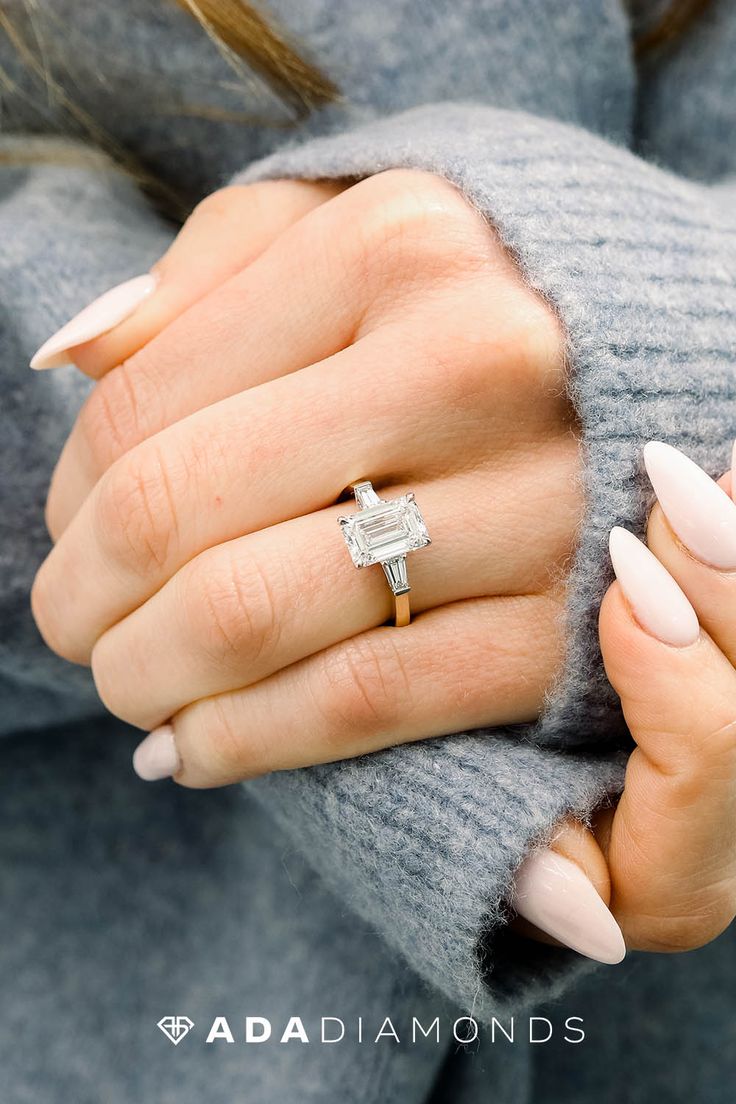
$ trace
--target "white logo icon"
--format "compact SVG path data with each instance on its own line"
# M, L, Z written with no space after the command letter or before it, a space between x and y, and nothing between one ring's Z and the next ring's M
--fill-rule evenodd
M167 1037L173 1045L177 1046L193 1028L194 1024L189 1017L180 1015L169 1015L164 1017L156 1024L159 1028Z

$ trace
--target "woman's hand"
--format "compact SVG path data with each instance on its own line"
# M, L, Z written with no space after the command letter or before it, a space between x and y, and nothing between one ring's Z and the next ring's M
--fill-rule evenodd
M102 697L114 712L142 728L172 722L144 743L137 763L149 777L171 773L185 785L216 785L277 768L323 761L456 729L533 718L560 659L561 576L578 521L577 453L562 385L562 341L553 315L523 284L489 228L448 185L422 173L391 172L347 189L287 182L225 190L201 205L158 268L159 285L133 315L92 341L89 328L68 358L99 380L67 444L49 495L48 523L57 545L40 571L32 594L37 621L50 644L73 661L91 662ZM623 952L622 934L603 904L608 900L630 947L661 950L694 947L720 933L734 915L736 766L733 707L735 508L705 480L679 509L665 500L661 475L654 480L671 522L654 509L648 544L691 599L703 629L671 580L652 578L652 557L618 535L617 572L600 619L604 656L636 743L622 801L596 818L593 834L573 822L562 826L550 851L531 856L519 874L514 905L540 929L592 956L615 962ZM390 607L380 571L355 572L337 531L335 499L349 482L367 474L388 494L414 488L435 542L411 562L415 621L409 629L382 628Z
M515 903L519 912L560 940L592 956L615 962L620 940L602 904L607 901L629 948L660 952L689 950L714 939L730 924L736 913L736 544L736 507L730 499L731 473L722 479L720 488L696 465L668 445L653 443L644 450L647 469L659 500L648 521L647 548L623 529L612 531L611 552L617 579L604 600L600 617L600 638L608 676L620 697L627 723L637 746L628 763L624 793L617 807L600 812L590 834L574 822L563 825L549 851L528 858L518 878ZM582 869L597 888L599 901L592 900L580 876Z
M33 591L34 616L50 647L73 661L91 664L102 700L121 718L155 732L139 749L136 765L147 778L172 774L186 786L213 786L273 770L352 756L395 743L491 724L536 718L561 656L562 575L579 519L578 453L563 383L563 340L554 314L524 284L491 228L449 184L424 173L392 170L350 187L282 182L224 190L200 206L158 269L159 287L110 333L89 340L112 323L109 299L48 344L35 363L58 359L66 343L77 342L68 358L99 379L63 451L48 499L47 519L56 546L39 571ZM391 601L381 569L354 570L336 523L340 491L357 478L370 477L385 497L414 490L434 544L410 560L414 622L405 630L385 626Z

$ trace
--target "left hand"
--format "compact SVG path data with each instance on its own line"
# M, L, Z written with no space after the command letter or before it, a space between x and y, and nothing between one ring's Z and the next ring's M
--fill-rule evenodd
M148 301L110 333L71 350L70 359L99 380L78 419L55 472L46 515L56 545L37 574L32 597L36 621L51 647L74 662L90 663L102 700L118 717L156 733L143 744L136 761L146 776L172 774L185 786L213 786L278 769L344 758L408 740L536 717L562 657L563 568L572 549L581 508L577 448L563 377L563 338L552 310L527 287L492 229L451 185L426 173L392 170L340 191L333 185L279 182L217 192L198 208L159 267L160 285ZM358 478L371 478L386 498L414 489L434 541L409 560L415 621L406 629L386 628L391 599L381 569L354 570L336 523L342 489Z

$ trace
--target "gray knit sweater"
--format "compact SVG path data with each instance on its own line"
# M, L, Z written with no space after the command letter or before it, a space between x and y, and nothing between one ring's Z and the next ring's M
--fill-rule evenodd
M607 1062L623 1066L643 1047L651 1068L630 1100L651 1099L654 1084L670 1086L669 1100L690 1099L693 1062L686 1042L672 1055L663 1026L652 1058L651 1022L668 1024L663 1002L702 985L714 1017L696 1041L711 1040L722 1064L707 1100L725 1102L733 1071L720 1020L733 1015L725 963L735 955L729 936L682 964L641 958L583 981L588 965L572 953L515 939L505 930L507 894L519 863L567 811L585 815L621 785L626 737L600 667L595 638L596 606L609 580L604 541L612 523L641 527L647 505L639 459L642 442L656 436L682 446L714 474L726 467L736 422L736 194L727 177L736 171L736 11L725 0L712 8L681 46L634 67L630 15L614 0L343 0L271 0L269 6L341 85L346 99L289 129L286 109L254 79L237 81L216 49L178 7L134 0L121 7L59 0L26 19L17 1L8 4L13 42L0 36L0 375L0 618L0 728L6 733L0 839L4 898L0 982L9 999L0 1017L0 1056L11 1086L2 1101L223 1102L227 1100L428 1100L523 1102L608 1100ZM588 508L571 574L567 667L538 724L522 730L474 733L388 751L357 761L274 775L237 790L191 795L168 785L146 789L129 775L130 732L103 716L87 673L63 664L42 647L28 614L28 588L46 546L41 510L50 470L89 385L70 369L37 376L26 371L29 355L52 329L106 287L149 266L176 233L125 175L89 149L80 109L141 164L195 199L232 178L362 176L399 165L426 168L451 179L494 224L527 278L557 309L569 335L570 392L582 426ZM589 1008L594 1043L573 1065L564 1044L457 1055L447 1033L437 1047L344 1044L311 1048L204 1045L205 1029L172 1049L154 1027L164 1012L187 1014L200 1026L222 1013L239 1025L246 1014L363 1017L377 1030L386 1014L402 1022L471 1013L483 1022L531 1009L566 989L570 1016ZM601 1000L619 1011L619 1025L600 1018ZM653 5L640 1L636 18L646 21ZM653 1003L646 1025L633 1013Z

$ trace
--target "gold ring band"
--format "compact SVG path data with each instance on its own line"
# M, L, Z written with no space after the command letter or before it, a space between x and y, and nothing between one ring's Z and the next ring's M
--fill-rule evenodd
M394 622L396 627L404 627L409 625L411 620L411 613L409 593L405 592L402 594L394 594L395 615Z

